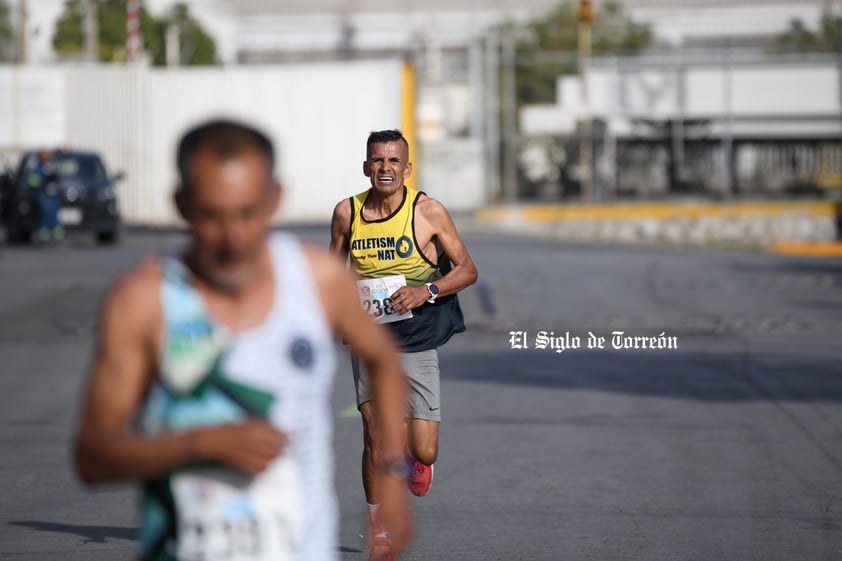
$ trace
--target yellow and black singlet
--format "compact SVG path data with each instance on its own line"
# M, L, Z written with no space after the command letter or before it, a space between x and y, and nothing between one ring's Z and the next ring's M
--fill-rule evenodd
M349 241L349 254L353 269L363 278L375 278L393 275L404 275L409 286L420 286L438 279L442 276L439 265L429 260L418 245L414 225L415 208L423 192L405 186L403 199L398 207L387 217L375 220L368 220L363 217L362 210L370 193L371 188L350 198L351 214ZM465 330L464 320L456 295L438 297L434 304L427 303L413 310L413 318L386 324L392 329L406 352L415 352L432 349L442 345L454 334ZM447 260L446 256L440 255L439 260Z

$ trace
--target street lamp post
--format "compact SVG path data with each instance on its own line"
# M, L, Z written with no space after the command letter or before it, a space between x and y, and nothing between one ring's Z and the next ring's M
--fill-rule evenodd
M140 0L127 0L126 6L127 12L127 31L126 60L129 62L139 62L141 51L140 20Z
M98 13L98 5L97 0L87 0L86 4L84 25L85 39L85 54L88 62L93 63L99 60L99 36Z
M517 169L517 107L516 54L514 29L507 29L502 35L503 59L503 85L502 98L504 141L504 169L503 196L505 201L511 203L517 199L518 182Z
M17 33L15 39L15 63L11 71L11 130L12 138L11 142L12 150L16 151L21 149L22 124L21 119L21 67L27 64L27 0L20 0L18 5L17 24Z
M578 22L577 26L578 44L578 61L581 89L583 115L581 120L580 135L580 174L581 196L584 201L591 201L593 194L593 181L592 126L588 73L588 63L591 52L591 29L595 16L595 10L591 0L580 0L577 9Z
M15 57L15 63L19 65L24 65L27 61L27 18L28 14L27 9L27 4L26 0L20 0L18 6L17 27Z

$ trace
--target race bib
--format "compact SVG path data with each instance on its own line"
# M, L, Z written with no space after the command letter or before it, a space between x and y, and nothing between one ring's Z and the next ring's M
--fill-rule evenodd
M299 498L300 486L295 465L292 458L280 458L264 472L254 477L230 470L215 470L204 473L179 474L172 476L171 481L177 516L178 537L177 558L184 561L292 561L302 536L300 515L302 511Z
M401 287L406 286L406 279L404 275L394 275L380 278L358 280L357 284L360 298L363 307L376 323L388 323L411 318L413 315L411 310L401 314L393 313L391 295Z

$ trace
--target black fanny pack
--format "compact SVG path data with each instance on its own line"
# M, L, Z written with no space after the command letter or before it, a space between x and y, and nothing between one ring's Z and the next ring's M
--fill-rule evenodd
M433 304L427 303L420 307L412 310L413 318L387 324L397 338L403 352L418 352L437 348L445 344L453 334L466 331L465 320L456 294L438 298Z

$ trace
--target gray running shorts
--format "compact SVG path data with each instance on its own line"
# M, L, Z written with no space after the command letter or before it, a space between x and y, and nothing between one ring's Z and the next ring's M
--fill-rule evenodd
M410 418L440 422L441 418L440 405L440 376L437 349L410 353L397 352L407 377L409 387L408 406ZM364 403L372 399L368 374L365 367L356 356L352 356L352 366L356 390L358 407Z

